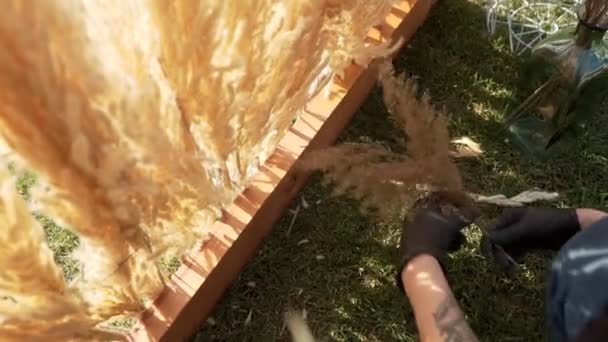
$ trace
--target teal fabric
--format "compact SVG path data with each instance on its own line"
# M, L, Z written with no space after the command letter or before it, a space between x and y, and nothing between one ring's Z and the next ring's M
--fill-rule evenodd
M550 340L554 342L574 341L583 328L592 320L603 314L608 306L608 219L603 219L578 233L563 246L554 260L550 273L547 308L548 312L548 325L550 332Z

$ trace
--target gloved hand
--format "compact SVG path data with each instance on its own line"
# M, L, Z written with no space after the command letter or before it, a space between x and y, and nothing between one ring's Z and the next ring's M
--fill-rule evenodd
M518 257L531 250L539 249L552 250L557 250L574 235L580 230L580 226L577 216L576 209L538 208L510 208L504 210L494 227L486 232L487 237L492 242L502 247L507 253L513 257Z
M475 213L462 210L459 215L453 214L449 215L443 214L436 197L430 196L429 198L421 200L414 206L415 214L413 220L404 222L400 244L397 280L397 285L403 290L403 285L401 279L401 274L407 263L415 257L422 254L427 254L436 258L445 271L444 263L448 253L456 250L461 246L464 241L464 237L461 231L464 227L471 223Z

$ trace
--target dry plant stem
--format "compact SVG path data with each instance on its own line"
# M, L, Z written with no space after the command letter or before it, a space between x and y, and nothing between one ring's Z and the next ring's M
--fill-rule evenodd
M301 208L300 204L299 203L293 213L292 220L291 218L290 224L287 230L286 235L288 235L289 236L297 218L299 212Z
M540 104L542 104L546 97L555 89L559 86L562 76L558 74L553 76L544 83L530 96L519 106L514 111L509 117L505 119L505 124L509 125L513 123L523 115L527 109L531 108ZM552 119L550 118L544 118L547 119Z
M43 330L32 328L36 321L19 314L20 307L25 312L40 311L48 322L55 322L53 336L67 340L112 316L131 313L142 309L142 300L154 297L164 283L155 261L164 254L179 255L204 238L225 204L230 203L269 155L305 102L354 60L362 64L391 52L390 43L379 47L364 42L368 30L386 17L394 1L258 0L243 2L231 1L65 0L59 1L6 0L0 16L0 134L4 143L38 174L51 191L38 194L38 209L65 224L78 235L81 241L75 256L81 261L81 276L62 294L69 297L48 302L41 293L17 293L5 318L25 335L24 339L40 337ZM44 253L27 252L28 258L46 260ZM73 310L87 317L67 320ZM14 284L4 284L17 289L22 278L11 278ZM38 298L25 310L27 296ZM49 277L56 267L44 262ZM34 229L25 229L23 234L37 234Z
M604 0L587 0L585 3L585 11L583 14L582 18L585 24L597 27L606 27L608 24L608 3Z

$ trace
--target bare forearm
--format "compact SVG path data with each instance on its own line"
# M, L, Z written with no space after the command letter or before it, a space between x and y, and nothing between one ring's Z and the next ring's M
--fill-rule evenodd
M401 275L407 295L414 310L417 325L421 341L439 341L462 342L478 341L468 324L454 297L437 260L431 256L425 255L420 255L409 262L407 267L403 271Z
M608 213L594 209L590 209L582 208L580 209L576 209L577 216L581 229L585 229L592 224L604 218L608 217Z

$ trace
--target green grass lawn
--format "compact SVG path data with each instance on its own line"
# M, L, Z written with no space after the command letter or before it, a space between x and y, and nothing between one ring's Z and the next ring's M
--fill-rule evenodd
M193 339L197 341L219 340L226 341L289 340L289 335L284 325L284 313L289 309L306 310L309 324L319 339L345 341L416 341L415 325L409 304L394 285L394 262L400 226L399 222L377 222L361 214L353 200L330 197L331 189L320 185L319 179L313 179L293 204L292 209L304 199L310 207L301 209L289 234L288 229L294 213L287 212L247 268L229 291L213 315L212 324L206 324ZM502 193L510 195L533 188L559 192L562 197L551 205L602 208L606 206L608 195L608 131L603 129L608 111L605 107L590 129L589 135L554 158L543 162L530 159L514 147L500 122L508 105L517 94L517 84L523 60L510 55L506 38L491 38L486 35L484 9L470 0L446 0L439 2L423 27L395 61L396 68L416 76L422 88L427 89L437 106L445 106L451 114L450 127L453 136L467 135L483 145L485 153L482 159L463 161L459 164L468 190L486 194ZM511 279L495 271L478 251L479 229L474 226L467 231L468 241L462 250L454 254L449 265L451 284L472 326L482 341L540 341L544 335L544 285L549 255L527 257L522 273ZM401 134L389 121L378 90L373 91L341 138L342 141L355 141L367 137L390 145ZM499 213L495 207L484 207L480 225L488 224Z

